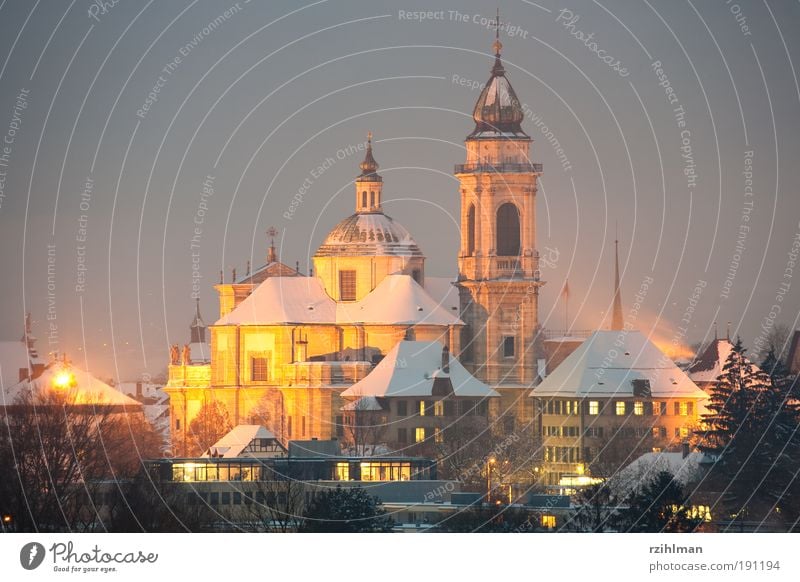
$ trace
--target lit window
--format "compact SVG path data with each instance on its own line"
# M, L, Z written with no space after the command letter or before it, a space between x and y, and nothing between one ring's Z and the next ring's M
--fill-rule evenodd
M644 413L644 406L643 402L638 401L634 403L634 414L638 416L642 416Z
M623 401L617 401L615 411L616 411L616 415L620 416L625 415L626 411L626 403Z
M443 433L440 428L436 427L434 429L434 442L437 443L442 443L443 441Z
M264 357L253 357L251 360L251 381L268 381L268 359Z
M356 270L343 270L339 272L340 294L340 299L343 301L356 301Z
M688 438L689 434L689 430L688 427L681 427L680 430L679 434L681 438Z
M653 427L652 430L652 434L653 438L659 438L660 432L660 428L658 427Z
M425 428L421 427L419 427L415 429L415 442L423 442L425 438Z
M541 515L541 526L549 529L552 529L556 527L556 517L553 515Z
M597 401L590 401L589 404L589 415L598 415L599 413L599 402Z
M434 402L434 416L443 416L444 414L444 402L439 400Z
M419 402L418 400L418 405L419 415L421 416L425 416L426 412L425 408L426 408L424 400L420 400Z
M690 403L681 400L679 408L679 412L680 416L687 416L688 414L688 404Z
M505 336L503 339L503 356L507 358L511 358L515 356L515 338L512 336Z

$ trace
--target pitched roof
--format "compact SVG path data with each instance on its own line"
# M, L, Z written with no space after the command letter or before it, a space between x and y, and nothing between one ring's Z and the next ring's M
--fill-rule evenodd
M65 371L72 375L74 381L71 387L65 388L74 399L74 404L85 405L107 405L131 407L132 411L141 409L141 403L110 386L89 373L71 364L66 371L58 362L54 362L47 366L40 376L31 381L27 381L5 389L5 402L10 403L25 390L30 389L36 392L40 392L56 390L57 379Z
M706 394L662 352L639 331L624 331L605 330L594 332L531 392L531 396L588 397L633 396L633 380L648 380L652 398L676 397L706 399Z
M435 381L445 379L449 381L455 396L478 397L488 397L499 396L497 392L473 376L451 354L449 358L449 373L441 371L443 345L437 341L399 341L367 376L343 392L343 397L428 397L432 395Z
M724 338L712 341L696 359L688 369L689 377L695 382L715 382L722 373L725 364L734 346L729 340ZM758 368L753 363L746 359L752 368Z
M274 434L263 426L259 425L237 425L206 451L201 457L209 457L212 451L216 457L229 458L236 458L242 456L264 456L257 453L243 453L254 439L266 439L275 441L275 444L283 448L277 440Z
M305 323L332 324L350 323L411 325L416 324L455 325L463 324L455 313L450 312L432 297L409 275L389 275L382 280L375 289L360 301L338 303L328 296L317 277L284 277L267 279L249 296L231 312L219 320L215 325Z

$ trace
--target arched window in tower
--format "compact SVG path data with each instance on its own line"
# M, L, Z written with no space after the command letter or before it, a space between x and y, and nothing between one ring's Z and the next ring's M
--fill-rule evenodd
M368 192L364 191L362 193L362 199L361 204L362 208L366 208L367 206L367 193Z
M375 192L373 191L371 192L370 193L370 208L374 208L375 206Z
M476 212L474 204L471 204L467 216L467 256L473 256L475 251L475 216Z
M497 256L520 256L520 221L519 212L516 206L512 203L508 202L501 205L497 212L496 228Z

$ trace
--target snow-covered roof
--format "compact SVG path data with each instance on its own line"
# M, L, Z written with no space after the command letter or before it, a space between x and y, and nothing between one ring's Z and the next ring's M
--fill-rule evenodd
M281 452L285 452L273 433L263 426L259 425L237 425L206 451L201 457L210 457L212 452L215 457L230 458L236 458L242 456L265 456L264 454L245 452L245 450L254 439L263 439L270 440L281 449Z
M729 340L724 338L712 341L701 354L697 357L688 370L689 376L694 382L701 383L711 383L716 382L717 378L723 373L724 366L734 346ZM745 358L745 361L751 366L751 372L759 368L754 364Z
M343 220L332 229L315 254L315 257L342 256L422 256L422 252L408 230L398 222L381 212L360 212L350 216Z
M624 496L633 492L650 483L661 472L665 471L671 473L676 481L682 485L689 483L702 476L704 470L700 465L709 459L705 454L698 452L692 452L684 457L683 452L650 452L642 455L623 468L609 479L609 486L615 494Z
M435 300L409 275L389 275L380 282L377 287L360 301L337 303L327 295L319 279L315 277L284 277L267 279L249 296L231 312L219 320L216 325L278 324L295 323L340 324L347 323L412 325L417 324L456 325L463 324L455 312L451 312Z
M343 392L343 397L428 397L432 395L434 382L439 379L448 379L455 396L466 397L487 397L500 396L497 392L473 376L451 354L449 358L449 374L441 370L443 345L437 341L402 341L395 345L367 376Z
M648 380L652 398L675 397L705 399L707 395L662 352L639 331L604 330L595 332L578 347L532 391L531 396L576 397L596 396L601 397L633 397L634 380Z
M29 351L25 343L20 341L0 341L0 389L7 390L20 383L20 379L19 374L21 369L25 369L28 373L31 364Z
M341 410L346 411L379 411L384 409L377 397L373 396L364 396L348 403L341 407Z
M110 405L131 407L132 411L141 408L141 404L85 371L71 364L65 369L58 361L47 366L39 377L31 381L27 381L5 389L4 399L6 403L10 403L25 390L30 389L35 393L42 393L46 391L65 390L74 404L87 405ZM75 379L70 386L62 388L57 387L60 379L60 374L69 373Z

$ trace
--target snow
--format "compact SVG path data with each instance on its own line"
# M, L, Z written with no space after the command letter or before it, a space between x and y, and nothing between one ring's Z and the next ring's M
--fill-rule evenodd
M610 479L608 485L614 493L622 496L627 495L648 484L662 471L670 472L678 483L685 485L701 477L704 471L700 465L709 458L701 452L691 452L685 458L681 452L650 452L642 455L621 470Z
M126 406L136 410L142 409L140 403L91 375L90 373L71 364L68 369L75 379L75 386L67 389L69 394L74 397L75 404ZM10 391L6 390L6 401L12 400L25 389L29 387L35 392L40 392L52 390L57 390L54 386L56 376L61 373L63 369L60 363L54 362L48 366L38 378L32 381L20 384Z
M434 382L438 373L440 377L449 377L455 396L464 397L488 397L499 396L497 392L475 378L451 355L449 361L450 373L444 376L440 370L443 346L440 342L402 341L395 345L367 376L343 392L342 397L431 397Z
M224 458L236 458L241 456L245 448L255 439L267 439L275 441L276 439L275 435L262 425L237 425L206 451L202 456L204 459L210 457L209 452L213 451L216 456L220 456ZM255 456L259 455L263 456L266 453L247 453L247 456Z
M444 325L462 325L456 312L450 312L429 295L413 278L407 275L389 275L383 279L375 289L360 301L337 303L327 295L319 279L315 277L279 277L267 279L249 296L229 314L219 320L215 325L272 324L301 323L310 324L395 324L410 325L421 324ZM437 288L442 293L440 284Z
M734 346L728 339L717 339L709 345L697 359L689 368L689 376L695 383L715 383L718 377L723 372L723 368ZM753 372L759 368L746 359L745 359Z
M614 396L633 396L633 379L649 380L652 398L676 397L706 399L707 395L662 352L639 331L623 331L609 330L595 332L588 338L534 389L530 396L582 397L587 396L609 397Z

